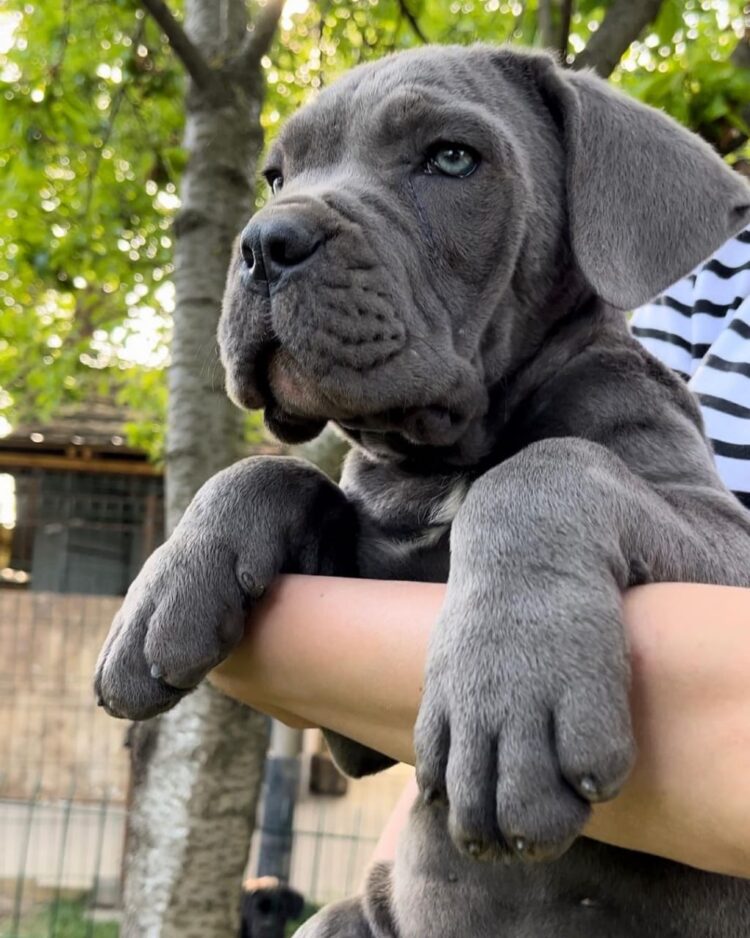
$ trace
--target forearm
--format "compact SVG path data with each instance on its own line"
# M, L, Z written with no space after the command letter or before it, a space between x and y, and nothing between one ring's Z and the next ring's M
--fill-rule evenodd
M750 590L665 583L632 590L625 598L625 612L633 663L632 707L639 750L637 767L619 798L596 808L586 834L606 842L661 855L720 872L750 876L750 811L747 807L750 744ZM412 732L419 704L428 636L443 601L443 585L285 576L273 588L252 621L245 640L212 678L225 692L290 722L325 726L405 762L413 762Z
M596 808L586 834L609 843L664 856L717 872L750 877L750 590L700 585L660 584L631 590L625 600L625 620L629 635L633 675L631 705L638 750L636 768L618 799Z
M224 692L293 725L324 726L366 744L400 761L413 763L412 731L421 695L423 670L430 630L443 603L444 585L318 577L284 576L275 583L252 618L244 641L210 677Z

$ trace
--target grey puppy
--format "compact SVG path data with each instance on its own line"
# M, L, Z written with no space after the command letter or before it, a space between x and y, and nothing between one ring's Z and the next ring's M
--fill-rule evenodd
M241 634L248 606L278 573L289 571L448 581L446 601L432 639L415 742L421 792L395 865L375 867L364 897L327 909L301 930L304 936L564 938L746 938L750 931L750 884L579 839L593 802L615 796L635 757L628 705L628 650L621 617L621 591L649 579L750 585L750 517L718 479L696 403L681 382L630 338L622 311L642 303L688 271L750 218L750 191L704 144L663 115L626 99L591 75L565 73L544 55L480 46L413 51L356 69L291 119L271 149L266 174L276 196L248 225L236 245L219 332L231 396L244 407L264 407L268 425L284 440L310 439L331 419L355 442L339 488L299 460L249 458L211 479L198 494L171 538L146 562L115 621L97 667L96 691L111 714L142 720L174 704L229 652ZM388 758L329 733L333 754L355 776L386 766Z

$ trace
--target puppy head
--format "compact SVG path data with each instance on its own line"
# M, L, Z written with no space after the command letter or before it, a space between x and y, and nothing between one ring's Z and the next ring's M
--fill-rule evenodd
M704 144L664 116L618 95L595 77L562 72L547 56L479 46L420 49L355 69L290 120L271 149L264 172L275 195L250 222L235 245L219 333L230 395L244 407L264 407L271 430L291 442L313 437L332 418L367 444L449 448L486 414L489 387L504 379L538 348L551 324L588 293L624 310L645 301L693 267L750 217L749 189Z

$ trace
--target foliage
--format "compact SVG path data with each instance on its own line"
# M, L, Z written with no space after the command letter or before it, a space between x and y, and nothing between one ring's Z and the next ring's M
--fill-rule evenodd
M739 67L731 58L743 29L743 3L725 3L719 12L696 0L667 0L651 34L635 45L614 78L627 92L651 105L663 108L677 119L703 136L723 154L731 154L731 159L750 158L750 69Z
M112 396L133 413L130 438L157 456L161 449L171 308L171 225L184 158L181 142L185 78L163 37L134 0L45 3L40 0L11 0L0 14L0 245L6 263L0 270L0 420L43 419L62 404L93 394ZM350 66L427 40L439 42L505 41L540 46L538 0L288 0L276 44L264 63L268 87L262 121L269 137L300 104ZM730 60L742 29L742 0L665 0L652 31L632 46L613 79L630 93L673 114L734 157L747 155L750 72ZM568 43L570 61L605 17L610 0L576 0ZM212 373L217 367L209 350L200 366ZM549 7L559 23L560 0L548 0ZM257 419L248 428L258 433Z
M538 14L539 0L455 0L446 3L423 0L376 0L369 2L329 0L307 6L303 14L285 18L272 56L266 61L268 85L264 124L271 137L281 122L313 93L352 66L396 50L418 46L426 39L432 42L509 42L538 48L542 43ZM731 55L743 33L745 0L664 0L659 16L642 41L634 43L612 79L627 91L645 102L661 108L715 142L712 126L721 117L750 134L740 114L750 105L750 71L731 62ZM571 63L603 20L610 0L578 0L574 5L566 60ZM286 7L294 9L294 0Z
M306 902L300 917L288 923L285 932L286 938L291 938L304 922L313 916L318 911L320 907L307 902Z
M48 938L52 935L56 938L119 938L119 925L114 922L92 922L87 916L87 905L85 900L61 899L47 907L23 918L18 931L13 933L19 938ZM0 938L4 938L5 934L2 921L0 921Z
M181 167L182 75L159 34L132 2L78 4L68 0L61 4L28 3L2 15L8 53L0 59L3 101L0 118L0 244L8 264L0 273L0 388L5 389L0 404L11 420L49 415L59 404L95 393L128 396L133 388L146 413L162 413L164 393L145 396L164 364L170 305L171 216Z

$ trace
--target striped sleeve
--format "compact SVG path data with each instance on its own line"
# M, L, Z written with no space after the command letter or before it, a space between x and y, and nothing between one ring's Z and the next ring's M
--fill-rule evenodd
M726 243L706 262L651 303L638 309L631 320L632 332L650 352L684 377L701 403L707 433L714 449L717 466L726 485L750 508L750 231L749 227Z

